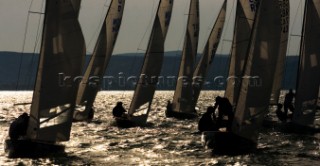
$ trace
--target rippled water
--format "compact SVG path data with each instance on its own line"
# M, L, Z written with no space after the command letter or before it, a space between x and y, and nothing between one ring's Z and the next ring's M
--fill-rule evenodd
M203 148L200 139L200 135L194 134L197 130L197 120L189 120L181 121L169 118L165 118L164 112L167 100L172 98L173 91L161 91L156 93L152 109L148 120L150 127L140 128L120 129L112 125L113 119L110 112L112 108L118 100L123 101L125 106L128 107L133 93L129 91L123 92L109 92L105 91L99 93L95 104L96 108L95 120L90 123L86 123L82 122L73 124L71 136L71 140L64 143L66 146L66 150L64 154L58 154L46 158L32 159L10 159L5 156L3 148L3 142L8 132L8 126L13 119L24 111L28 111L30 105L25 105L13 106L14 103L26 103L31 102L32 92L0 92L0 129L1 133L0 154L0 165L18 165L16 164L29 165L34 164L81 165L85 164L92 165L194 165L303 165L312 165L319 164L320 158L320 134L310 135L302 135L281 133L275 128L263 129L259 139L258 150L252 154L233 156L223 156L213 155L211 151ZM224 94L220 92L207 91L202 93L199 100L199 108L201 112L214 101L214 96Z

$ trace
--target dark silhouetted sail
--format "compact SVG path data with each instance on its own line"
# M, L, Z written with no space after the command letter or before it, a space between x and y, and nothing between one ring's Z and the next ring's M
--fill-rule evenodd
M215 55L222 35L223 28L225 23L226 9L226 3L227 1L225 0L220 10L219 14L211 32L205 47L203 51L203 55L198 63L193 75L193 99L194 99L193 103L188 103L190 104L194 104L194 108L195 107L201 91L204 81L205 81L208 70L213 61Z
M304 23L303 28L301 43L300 53L300 57L297 86L295 105L295 110L293 120L294 123L301 125L308 126L312 126L314 123L317 104L317 100L319 100L320 70L320 49L319 45L320 39L320 1L316 0L306 0L305 7Z
M198 40L199 36L199 0L191 0L190 3L189 14L186 33L182 52L182 56L176 87L174 94L172 105L172 109L177 112L193 113L194 109L193 104L189 104L190 102L193 103L193 96L192 79L195 66L195 62L197 53Z
M113 50L118 34L122 20L123 10L124 10L125 0L112 0L99 34L96 45L95 46L94 51L84 75L80 83L77 97L76 102L79 105L86 105L85 113L88 113L91 108L92 107L97 94L100 88L102 80L108 64L110 60Z
M252 34L252 28L255 17L255 14L257 10L257 1L240 0L237 1L237 5L235 25L233 41L232 45L228 77L226 90L225 93L225 97L227 97L232 105L236 105L239 95L240 87L244 68L245 62L247 58L247 54L251 36Z
M164 44L167 32L170 22L173 4L173 0L160 0L156 16L154 21L147 48L143 65L141 70L141 74L135 89L132 101L130 107L129 112L129 116L134 120L133 114L141 109L147 109L146 115L145 113L143 118L141 118L139 123L146 123L147 118L155 91L157 86L159 76L161 71L164 54ZM146 104L148 105L144 108L140 108Z
M72 121L73 107L74 109L77 88L77 84L73 79L80 75L85 56L85 45L84 40L78 19L78 11L75 10L70 0L47 0L46 4L44 24L40 56L35 87L33 95L28 128L27 133L27 137L33 140L48 142L65 141L69 140Z
M276 69L276 65L280 51L280 47L282 39L282 22L280 5L285 0L260 0L257 14L254 22L252 35L248 52L248 56L244 66L244 70L239 97L236 107L235 116L232 129L235 134L248 139L254 142L257 142L259 129L265 116L268 111L270 99L270 93L271 95L274 79L274 74Z
M282 30L280 47L278 59L276 64L276 68L275 72L274 79L273 87L270 100L270 104L274 105L278 103L281 89L282 89L282 82L284 74L286 57L287 51L288 42L289 26L289 14L290 9L289 0L283 0L279 2L281 12L282 26Z

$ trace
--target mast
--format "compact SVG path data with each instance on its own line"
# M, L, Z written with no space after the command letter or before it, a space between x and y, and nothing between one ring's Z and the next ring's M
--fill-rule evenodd
M175 91L172 104L172 109L177 112L193 113L194 109L193 104L188 104L193 102L193 97L192 80L194 68L195 58L196 60L198 42L199 34L199 0L190 0L189 16L188 18L187 29L185 37L184 45L182 53L182 57Z
M73 108L76 95L77 84L72 80L81 74L81 66L83 65L85 56L85 49L84 38L78 20L78 16L70 0L61 1L59 0L48 0L46 3L42 40L36 81L32 101L27 132L27 137L34 140L46 142L50 142L65 141L69 140L72 121Z
M226 3L227 1L225 0L220 10L219 14L210 34L209 38L203 51L203 55L198 63L196 68L193 74L193 98L194 100L193 107L195 107L198 99L209 68L212 63L218 47L222 34L223 28L225 23L226 9Z
M173 5L173 0L160 0L153 25L144 59L143 65L141 69L140 76L134 92L133 98L131 103L129 111L129 115L133 115L139 108L145 104L148 104L147 109L147 115L149 112L152 101L157 85L159 76L161 71L164 54L164 44L171 18L172 9Z
M296 90L298 89L299 85L300 71L302 64L301 55L303 54L304 40L306 39L304 39L306 24L307 15L308 5L308 0L305 0L305 4L303 16L302 25L301 36L300 47L298 59L298 64L296 80Z

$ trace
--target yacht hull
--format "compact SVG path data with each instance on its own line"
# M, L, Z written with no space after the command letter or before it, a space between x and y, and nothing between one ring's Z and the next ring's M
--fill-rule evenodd
M215 131L206 131L202 133L202 141L206 148L213 149L213 153L216 154L224 154L229 155L244 154L253 152L257 147L257 143L247 139L239 136L231 132Z

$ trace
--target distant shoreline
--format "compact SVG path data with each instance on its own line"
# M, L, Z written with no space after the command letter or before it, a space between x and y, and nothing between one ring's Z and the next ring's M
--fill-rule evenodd
M0 90L19 90L33 90L38 61L38 54L11 52L0 52ZM133 90L135 86L134 82L139 76L144 57L142 53L130 53L128 54L121 54L112 56L108 67L105 74L107 79L103 80L101 86L103 90ZM227 77L229 62L229 57L226 55L216 55L212 65L209 70L209 73L207 77L207 83L204 87L204 90L224 90ZM165 53L162 70L160 75L163 79L159 83L157 90L175 90L175 82L180 64L180 58L181 51L171 51ZM296 82L295 80L296 76L295 71L297 71L298 57L296 56L288 56L286 61L285 72L286 74L283 81L283 88L286 89L294 88ZM91 56L87 55L86 60L87 64ZM223 81L215 82L217 77ZM125 82L121 82L122 78L127 80ZM199 60L200 55L199 53L198 58Z

